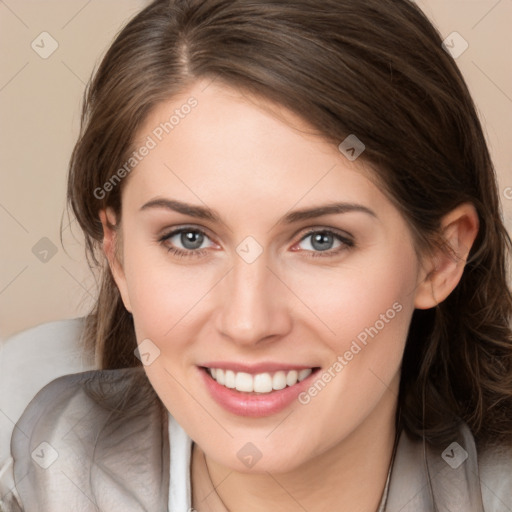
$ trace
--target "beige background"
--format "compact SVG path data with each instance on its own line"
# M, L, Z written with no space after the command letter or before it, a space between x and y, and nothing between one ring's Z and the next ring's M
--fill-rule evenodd
M80 104L84 87L94 67L121 26L147 3L141 0L53 0L0 0L0 116L0 340L20 331L48 321L85 315L94 296L94 282L87 268L77 228L74 237L64 212L67 165L79 127ZM512 232L512 155L512 68L511 64L512 36L512 0L417 0L419 4L438 27L444 38L456 30L470 45L457 60L474 97L484 124L498 174L507 225ZM58 42L58 49L44 60L30 45L43 32L47 32ZM59 234L61 220L65 228L62 247ZM43 257L48 250L46 262L41 261L34 252Z

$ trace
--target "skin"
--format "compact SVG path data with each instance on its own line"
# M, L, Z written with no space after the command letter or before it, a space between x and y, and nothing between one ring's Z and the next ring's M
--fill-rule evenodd
M136 166L123 186L120 229L110 230L105 220L119 221L110 209L99 213L104 227L104 249L126 307L133 315L138 342L149 338L161 353L145 371L164 404L195 442L192 469L193 505L199 512L226 510L251 512L272 510L337 510L374 511L380 501L392 455L400 367L408 328L414 308L431 308L446 298L460 280L466 258L478 230L477 214L470 204L461 205L443 219L441 231L459 258L440 252L418 259L407 222L375 183L362 159L352 162L312 130L304 120L281 108L218 83L197 82L182 94L156 107L141 126L136 138L141 141L192 95L199 105ZM354 338L398 302L402 310L305 406L296 401L282 412L262 418L244 418L226 411L210 397L196 366L215 359L251 363L273 361L328 368L349 349ZM322 216L290 224L277 222L288 212L332 202L346 202L371 208L375 215L357 211ZM203 255L178 258L167 250L172 246L187 250L178 235L164 242L159 239L173 229L188 227L204 230ZM216 210L222 222L200 219L162 208L140 208L156 198L174 199ZM308 228L335 230L353 242L353 247L333 237L324 252L307 235ZM235 249L249 235L263 248L263 253L249 265ZM255 445L263 456L250 470L236 456L248 441ZM223 504L213 495L203 499L208 490L203 456Z

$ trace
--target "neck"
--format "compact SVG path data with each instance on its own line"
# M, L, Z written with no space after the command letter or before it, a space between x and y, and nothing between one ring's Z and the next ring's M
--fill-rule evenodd
M240 473L220 465L206 456L198 446L194 444L193 463L193 507L200 512L267 512L270 504L272 509L287 512L302 510L317 512L328 510L339 510L355 512L374 512L378 509L388 476L396 434L395 424L396 398L392 393L386 393L378 407L351 434L336 445L291 471L284 473Z

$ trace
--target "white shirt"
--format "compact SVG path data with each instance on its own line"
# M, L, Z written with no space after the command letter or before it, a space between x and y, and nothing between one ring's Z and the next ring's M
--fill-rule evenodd
M193 442L181 426L169 412L168 415L168 426L170 453L170 479L168 509L169 512L183 511L184 512L196 512L192 507L191 494L191 459ZM389 473L381 503L377 512L384 511L385 502L387 497L391 472Z
M191 462L192 440L169 412L168 416L169 420L168 425L170 453L170 482L168 511L175 511L192 512L191 497Z
M71 510L117 512L141 512L146 511L193 512L191 505L191 462L193 441L157 399L141 368L95 371L69 375L55 380L40 391L24 412L13 432L11 443L12 456L4 466L0 463L0 511L16 511L67 512ZM429 512L435 508L455 512L512 512L512 447L506 444L478 449L467 425L461 424L448 447L431 445L411 438L402 431L379 512ZM466 456L456 464L442 455L449 449L452 457L456 449Z

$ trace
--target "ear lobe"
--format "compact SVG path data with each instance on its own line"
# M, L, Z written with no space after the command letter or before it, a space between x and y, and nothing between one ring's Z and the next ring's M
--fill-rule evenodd
M445 249L437 248L435 252L427 261L427 265L424 269L423 277L417 288L415 296L415 307L419 309L429 309L444 301L455 288L461 279L470 250L478 233L479 225L478 215L472 203L464 203L443 217L441 224L441 233L446 247Z
M126 279L123 265L119 258L121 247L119 247L120 241L118 234L120 227L116 222L116 217L112 208L99 210L99 215L103 228L103 250L108 262L115 282L119 290L126 309L131 313L131 307L127 287Z

